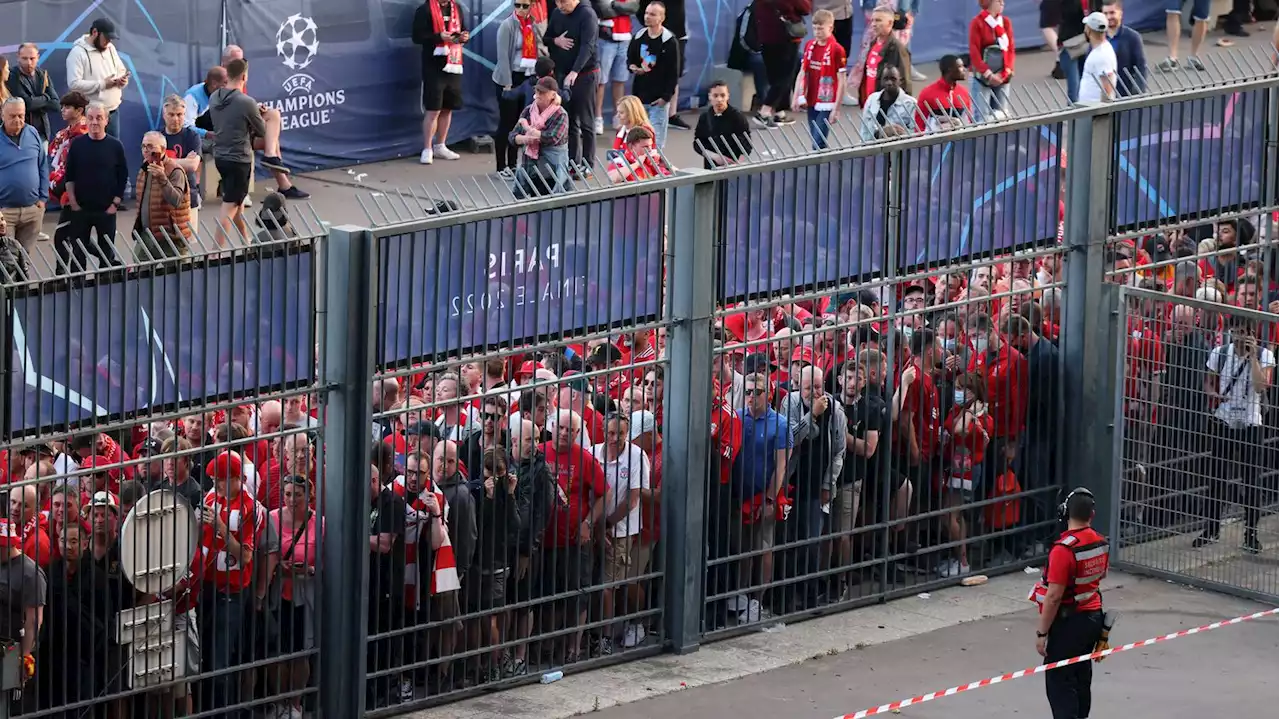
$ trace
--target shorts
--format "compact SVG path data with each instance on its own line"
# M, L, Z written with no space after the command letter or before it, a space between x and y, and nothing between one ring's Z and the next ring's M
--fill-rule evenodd
M446 73L442 71L426 71L423 76L422 87L422 106L424 112L450 111L461 109L463 105L462 87L463 87L462 75L458 74Z
M506 602L507 579L508 569L504 567L488 571L474 570L468 574L467 579L463 586L467 613L484 612L490 611L504 606Z
M600 71L598 81L602 87L611 81L617 83L627 83L631 78L631 73L628 67L628 52L630 41L617 41L600 39L597 46Z
M1191 15L1193 21L1200 22L1209 20L1211 2L1208 0L1194 0ZM1181 14L1184 4L1184 0L1166 0L1166 14Z
M774 506L765 506L760 519L750 523L743 521L746 517L742 513L740 507L734 507L732 511L736 514L736 524L730 528L731 535L729 541L731 554L742 554L770 549L774 546L776 516Z
M626 537L613 537L604 554L604 562L603 580L608 583L619 582L635 578L646 571L649 555L649 546L642 543L637 535Z
M215 166L220 176L221 196L222 201L227 204L242 205L249 192L250 181L253 171L252 163L239 162L215 159Z
M280 654L289 654L304 651L311 648L314 644L308 625L310 621L309 610L304 604L296 604L287 600L281 600L278 615L278 648Z
M835 532L847 532L852 530L856 524L861 498L863 480L856 480L853 484L840 487L835 500L835 512L834 517L836 521Z
M540 577L541 553L536 551L526 558L516 555L511 559L511 569L508 573L506 595L510 603L528 602L535 598L535 592L539 589L538 578ZM522 561L527 562L527 568L522 578L519 573L519 568Z
M540 578L540 597L550 597L561 594L577 592L591 585L592 563L589 549L578 547L557 547L544 550Z

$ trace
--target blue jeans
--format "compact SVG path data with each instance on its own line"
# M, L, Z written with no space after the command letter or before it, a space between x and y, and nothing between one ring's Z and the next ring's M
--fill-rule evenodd
M540 147L538 159L530 162L527 157L522 156L516 172L516 179L513 191L517 198L542 196L568 191L571 187L568 171L569 165L569 153L565 146Z
M1074 103L1078 101L1081 81L1081 70L1084 58L1072 58L1064 48L1060 51L1059 60L1060 67L1065 78L1067 86L1067 95L1070 102Z
M993 110L1003 110L1008 103L1009 86L989 87L983 83L975 76L971 81L971 92L974 104L974 122L981 122L988 118Z
M647 115L650 123L653 127L655 135L654 145L660 150L664 150L668 132L669 120L669 111L666 104L659 106L651 104L646 106Z
M822 536L827 515L823 513L820 496L798 492L790 517L783 532L786 542L794 542L816 539ZM784 575L788 578L797 578L819 572L822 544L814 542L788 551L789 556L785 564ZM783 591L783 595L801 603L812 603L819 593L820 581L817 577L795 583ZM784 610L788 611L792 608L783 606Z
M106 134L120 140L120 110L118 107L116 110L110 112L106 126Z
M755 91L755 98L761 101L766 97L769 87L768 75L765 68L763 58L760 53L753 53L751 56L751 70ZM744 98L744 106L750 107L751 98Z
M808 125L813 144L815 150L825 150L828 146L828 137L830 129L829 120L830 122L831 111L821 111L810 108L808 111Z

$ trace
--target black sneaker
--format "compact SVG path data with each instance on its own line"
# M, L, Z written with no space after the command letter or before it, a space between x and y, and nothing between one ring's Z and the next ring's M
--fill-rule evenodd
M669 118L668 124L671 127L683 130L691 130L692 128L680 115L674 115Z
M776 123L772 115L766 115L761 112L757 111L752 119L760 127L768 129L772 129L777 127Z
M1202 532L1192 543L1192 548L1199 548L1219 542L1219 536L1215 534L1210 534L1206 532Z
M1234 23L1227 25L1224 29L1224 33L1231 36L1238 37L1249 37L1250 33L1239 23Z
M1066 78L1061 67L1060 63L1055 63L1055 64L1051 73L1051 77L1054 79L1061 80Z
M264 155L261 162L263 166L270 170L284 174L291 174L291 170L286 166L283 163L282 159L278 157L266 156Z
M297 200L301 200L309 198L310 194L302 190L296 186L290 186L288 189L280 191L280 194L284 196L286 199Z
M1241 550L1248 554L1255 555L1260 554L1263 548L1256 531L1246 531L1244 538L1241 544Z
M773 121L778 125L793 125L797 121L785 112L780 111L774 114Z

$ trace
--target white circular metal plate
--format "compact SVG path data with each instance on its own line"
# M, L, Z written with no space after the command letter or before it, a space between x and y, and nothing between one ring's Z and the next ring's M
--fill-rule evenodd
M159 489L144 496L124 519L120 533L121 572L138 591L148 594L160 594L170 589L186 576L199 545L199 530L194 510L184 499L170 489Z

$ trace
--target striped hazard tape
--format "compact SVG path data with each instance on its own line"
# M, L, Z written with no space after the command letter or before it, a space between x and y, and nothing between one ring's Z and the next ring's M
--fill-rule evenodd
M834 719L858 719L893 712L897 710L980 688L1037 674L1082 662L1089 661L1171 640L1257 619L1280 613L1280 607L1189 629L1051 663L1037 666L926 694L841 716Z

